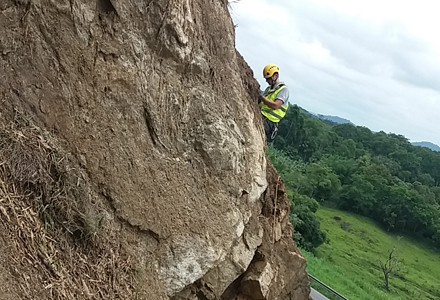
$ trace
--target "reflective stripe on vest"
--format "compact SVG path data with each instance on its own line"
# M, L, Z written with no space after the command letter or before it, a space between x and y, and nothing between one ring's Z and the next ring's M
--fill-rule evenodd
M272 122L276 123L280 121L285 115L288 108L288 102L282 105L279 109L275 110L272 109L261 101L260 105L261 109L261 113L268 119ZM270 85L265 91L263 95L264 96L269 100L271 101L275 101L278 93L287 86L283 83L278 83L275 87L271 89Z

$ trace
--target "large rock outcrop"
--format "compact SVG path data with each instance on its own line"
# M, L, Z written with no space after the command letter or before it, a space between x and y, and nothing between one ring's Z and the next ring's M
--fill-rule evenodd
M234 28L225 1L197 0L2 0L0 4L0 191L0 293L7 299L224 299L307 299L310 291L304 259L292 241L292 228L288 221L289 205L282 180L266 159L263 129L255 99L259 89L250 69L234 48Z

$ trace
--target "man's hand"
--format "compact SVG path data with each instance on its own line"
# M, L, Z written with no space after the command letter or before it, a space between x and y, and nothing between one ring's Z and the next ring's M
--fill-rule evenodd
M261 95L259 95L258 99L258 103L259 103L263 101L263 96Z

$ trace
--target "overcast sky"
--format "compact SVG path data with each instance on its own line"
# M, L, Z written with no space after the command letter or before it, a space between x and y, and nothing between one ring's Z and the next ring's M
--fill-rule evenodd
M267 87L261 71L267 63L276 63L280 68L280 79L290 87L290 103L297 104L307 110L319 114L338 116L349 120L357 125L367 127L374 131L402 134L412 142L427 141L440 145L440 53L440 1L434 0L402 1L380 0L276 0L231 0L231 14L236 25L236 46L252 69L262 88Z

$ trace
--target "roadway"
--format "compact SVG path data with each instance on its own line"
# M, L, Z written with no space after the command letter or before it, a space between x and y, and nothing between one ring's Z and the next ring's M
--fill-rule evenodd
M314 289L312 287L311 291L311 295L310 293L312 299L315 300L329 300L329 299Z

